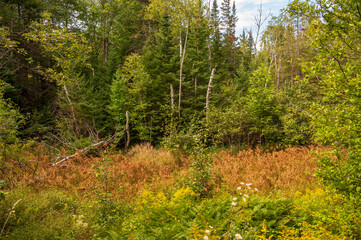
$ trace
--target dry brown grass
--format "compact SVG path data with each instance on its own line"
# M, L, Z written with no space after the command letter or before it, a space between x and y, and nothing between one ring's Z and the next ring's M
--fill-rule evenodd
M235 188L242 182L247 182L252 183L261 190L281 189L294 190L302 188L304 186L311 186L317 181L312 175L317 167L317 163L315 161L315 156L311 151L319 151L324 149L317 147L312 147L290 147L285 150L269 153L262 153L262 149L240 151L236 156L232 155L230 151L222 151L214 156L214 172L218 180L218 184L221 182L225 182Z
M86 197L90 194L94 194L92 190L106 190L111 192L116 198L129 198L135 195L146 186L154 188L166 188L175 184L177 173L187 168L188 162L188 158L182 155L178 156L172 152L162 149L158 150L153 148L150 144L142 144L131 149L127 155L123 155L121 152L117 153L110 153L96 157L79 156L68 161L62 165L53 167L46 161L42 161L38 171L33 177L31 173L24 174L21 179L22 183L35 188L53 188L62 189L67 191L80 193ZM107 184L100 178L95 176L96 172L95 168L105 157L109 159L108 167L104 171L110 180Z
M37 171L27 171L16 176L19 182L31 187L40 189L45 188L55 188L80 194L87 197L98 191L105 190L110 192L117 198L130 199L137 194L145 187L156 190L173 188L179 180L189 174L190 157L163 149L155 149L148 142L136 146L129 150L127 154L120 152L108 152L97 157L79 156L70 160L59 166L54 167L49 163L50 159L44 154L27 155L27 158L38 165ZM310 186L316 182L312 175L317 166L314 154L310 152L326 150L319 147L291 147L285 150L271 153L263 153L260 149L240 151L237 155L232 155L231 151L225 150L214 155L214 166L213 170L217 186L224 184L232 189L236 188L240 182L250 182L261 190L297 190L305 186ZM104 158L108 158L110 162L105 171L110 182L106 183L95 175L96 171L94 167L98 165ZM312 174L308 176L306 171Z

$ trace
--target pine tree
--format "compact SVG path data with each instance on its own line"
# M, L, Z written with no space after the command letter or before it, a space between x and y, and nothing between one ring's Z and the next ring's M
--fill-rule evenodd
M210 27L212 32L211 35L211 68L215 67L216 65L219 69L221 66L223 61L222 44L221 34L220 27L220 20L218 7L217 0L213 0L213 3L211 12Z
M236 13L236 8L235 1L233 2L233 6L230 5L230 0L223 0L221 7L222 22L221 22L223 33L223 51L225 55L225 68L228 70L230 78L233 78L236 72L236 67L238 64L237 57L236 44L236 40L237 40L235 35L237 18Z

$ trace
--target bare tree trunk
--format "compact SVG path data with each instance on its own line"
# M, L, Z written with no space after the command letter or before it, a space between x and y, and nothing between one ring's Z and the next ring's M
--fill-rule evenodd
M185 57L187 43L189 30L189 21L188 19L187 25L187 29L186 34L185 41L183 49L183 52L181 53L180 70L179 88L179 94L178 109L179 119L180 117L181 99L182 85L182 80L183 76L182 75L183 69L183 65ZM182 47L181 40L180 41L180 47Z
M205 105L206 111L206 119L208 120L209 109L210 97L211 90L212 84L213 79L216 68L214 67L212 70L208 86L206 98L206 107Z
M254 42L255 58L255 64L257 61L257 57L258 53L257 50L257 46L261 32L262 25L263 25L270 15L270 13L265 17L262 19L263 10L262 7L262 2L258 10L259 14L258 16L255 16L256 33L256 37Z
M276 82L277 88L279 91L280 85L280 80L278 68L278 61L279 61L276 55L275 58L276 58L274 64L275 64L274 68L275 66L276 76Z
M278 79L277 78L278 84L278 90L279 90L281 86L280 87L281 83L280 84L281 76L282 62L282 58L280 56L279 60L277 73Z
M74 125L77 136L79 136L80 132L79 134L79 128L77 123L77 119L75 114L75 110L74 109L73 104L69 96L69 93L67 88L65 84L63 86L66 97L70 106L70 109L72 117L73 117Z
M170 88L171 98L171 110L172 116L173 118L174 110L174 91L173 86L174 85L170 84Z
M194 84L196 84L194 86L195 96L197 96L197 76L194 80Z
M182 43L182 37L181 28L179 31L179 40L180 50L179 55L180 53L180 59L182 59L182 54L183 50Z
M127 136L126 140L126 144L125 148L127 149L129 147L130 139L129 124L129 115L127 110L126 112L126 132Z
M300 40L299 42L300 34L300 28L299 17L299 13L297 13L297 38L296 36L297 45L296 56L294 62L295 65L298 61L299 56L300 58ZM294 85L294 79L293 74L292 75L291 84ZM298 68L297 67L296 74L299 74ZM293 64L292 66L292 72L293 72Z

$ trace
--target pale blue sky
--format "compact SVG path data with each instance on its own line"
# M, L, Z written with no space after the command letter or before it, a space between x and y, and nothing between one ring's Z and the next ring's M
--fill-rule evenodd
M259 14L258 10L262 2L263 16L266 16L271 13L273 16L277 16L282 8L285 8L289 2L289 0L235 0L236 4L238 20L237 25L237 35L239 35L245 27L248 30L255 29L255 16ZM266 25L268 21L264 24Z

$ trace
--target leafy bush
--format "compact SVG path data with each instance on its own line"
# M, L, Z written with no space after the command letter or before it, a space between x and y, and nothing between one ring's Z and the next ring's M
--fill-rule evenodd
M199 194L200 197L205 197L210 195L213 187L213 174L212 170L213 162L212 155L207 153L202 149L198 148L199 150L198 152L193 154L193 158L191 164L191 174L189 184L192 189L195 193Z

